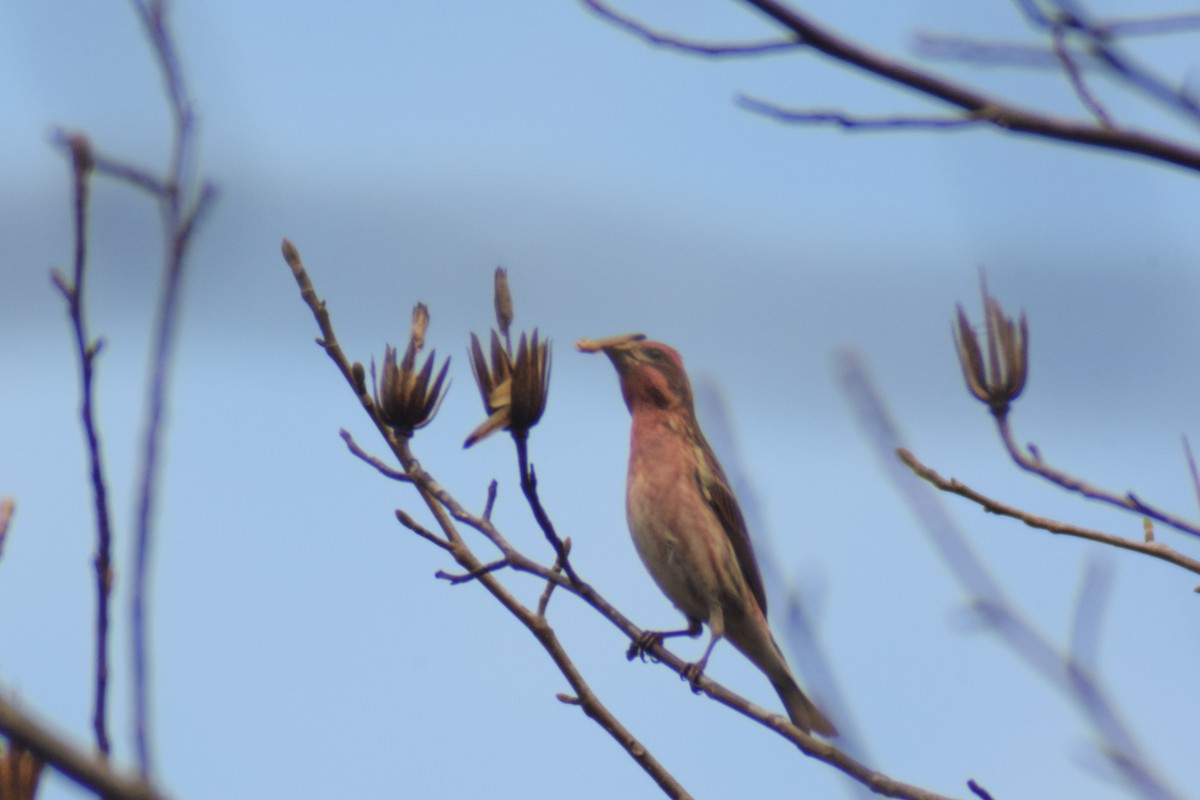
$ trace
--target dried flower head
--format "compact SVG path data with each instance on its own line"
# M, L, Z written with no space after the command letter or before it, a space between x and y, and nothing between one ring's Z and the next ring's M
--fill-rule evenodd
M525 437L542 416L546 405L550 367L549 342L540 339L536 328L530 338L521 333L515 357L512 351L509 329L512 319L512 301L505 270L496 270L495 285L495 307L500 334L493 330L490 339L490 357L485 354L478 337L472 333L470 355L473 371L488 418L467 437L463 447L470 447L498 430L508 430L515 437Z
M43 764L39 758L25 749L10 742L6 748L0 750L0 798L16 800L32 800L36 796Z
M1026 317L1022 314L1018 322L1006 316L998 302L990 296L985 283L982 289L985 318L987 355L985 359L976 331L971 326L961 305L957 306L957 320L954 333L959 360L967 387L971 394L989 406L993 415L1002 420L1006 416L1010 403L1019 396L1024 387L1028 371L1028 338Z
M448 371L449 359L444 362L437 376L433 379L437 351L432 351L421 369L417 370L417 354L423 348L425 334L430 319L426 305L420 303L414 308L409 342L402 359L398 363L395 348L386 345L381 382L376 388L375 401L383 419L399 436L408 437L431 421L445 395L445 379Z

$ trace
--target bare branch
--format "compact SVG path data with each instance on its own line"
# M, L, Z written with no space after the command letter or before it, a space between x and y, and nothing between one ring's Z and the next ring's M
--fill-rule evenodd
M802 48L803 44L794 40L783 40L736 43L707 43L689 40L657 31L629 16L620 13L607 4L596 0L582 0L585 6L612 24L654 46L662 47L693 55L707 57L740 57L770 54Z
M539 526L556 553L556 561L572 582L579 582L570 561L568 549L558 535L548 515L542 505L537 490L537 478L532 466L528 463L527 444L527 436L512 435L516 445L520 475L521 488Z
M411 482L410 478L402 472L388 465L377 458L365 452L356 442L346 429L342 429L338 432L351 453L390 479L402 482Z
M919 32L913 36L912 50L923 59L937 59L961 62L974 66L996 66L1047 69L1061 66L1060 59L1052 47L1021 42L1010 42L929 32ZM1071 59L1080 70L1087 70L1099 66L1099 62L1086 53L1069 51Z
M538 616L544 617L547 608L554 589L559 584L554 580L548 580L545 588L539 600L537 611ZM553 574L561 572L563 565L562 559L557 559L552 569ZM571 540L568 536L564 541L564 554L569 555L571 547Z
M984 788L973 779L970 779L967 784L969 789L982 800L993 800L992 795Z
M822 26L778 0L744 0L748 4L759 10L793 33L808 46L834 59L973 114L982 114L989 123L1002 130L1071 142L1088 146L1134 153L1200 172L1200 149L1128 130L1112 131L1096 125L1056 118L1019 108L937 75L908 65L860 46L837 33Z
M489 484L485 506L482 515L482 519L490 521L494 506L497 497L498 485L497 481L493 479Z
M1007 417L995 419L1002 440L1013 461L1024 470L1040 476L1060 487L1097 501L1152 518L1179 531L1200 537L1200 526L1143 502L1132 491L1119 496L1051 466L1044 461L1039 450L1032 444L1027 446L1028 452L1022 451L1017 445Z
M895 452L901 462L918 476L940 490L959 495L980 505L987 512L1020 520L1030 527L1046 530L1051 533L1072 536L1140 553L1173 564L1196 574L1200 574L1200 561L1188 557L1161 543L1140 541L1089 529L1031 514L1020 509L1001 503L974 490L956 479L946 479L922 463L908 450L901 448Z
M1028 110L939 75L910 65L852 42L849 38L818 23L779 0L743 0L746 4L758 10L776 22L806 48L900 86L912 89L930 99L960 110L963 119L982 122L999 130L1134 154L1200 172L1200 149L1185 143L1149 135L1133 130L1115 129L1096 124L1061 118ZM1155 80L1138 81L1138 74L1126 59L1118 58L1098 33L1088 40L1107 69L1117 71L1123 79L1161 97L1168 95L1184 107L1195 103L1186 94L1167 91ZM704 46L660 34L648 35L646 26L619 15L594 0L581 0L588 8L629 24L618 23L622 29L656 44L675 46L686 52L705 52ZM861 127L853 116L832 112L832 119L812 119L813 112L784 112L778 107L759 101L754 110L782 121L814 121L839 122L842 116ZM915 125L913 121L899 118L901 127ZM947 122L929 127L955 127Z
M196 227L215 199L215 190L207 182L196 188L190 171L195 147L192 108L168 19L164 0L134 0L134 9L155 54L172 118L172 150L165 177L157 181L161 188L151 186L142 173L131 166L116 174L128 176L134 185L151 192L159 203L164 227L164 251L162 279L155 314L150 372L148 381L137 509L131 609L132 623L134 722L137 754L142 775L150 775L153 766L149 732L150 720L148 622L148 596L153 538L153 519L157 496L163 421L168 400L167 393L188 250Z
M1104 128L1113 129L1114 125L1109 115L1100 103L1092 94L1084 82L1080 71L1065 42L1064 29L1061 24L1055 24L1052 28L1052 39L1054 52L1066 75L1073 90L1082 103Z
M96 551L93 561L96 578L96 607L93 726L97 747L101 753L108 754L111 748L107 727L108 652L110 601L112 582L112 530L108 499L108 485L95 409L94 379L96 358L101 348L100 340L92 340L86 321L87 233L90 174L97 164L90 143L83 134L61 135L61 141L71 154L72 174L72 222L74 245L72 278L68 280L56 271L52 271L52 280L66 301L80 374L80 417L85 439L97 539Z
M509 562L505 557L498 560L482 565L466 573L460 574L449 573L441 570L435 573L435 577L447 581L452 585L457 585L469 582L509 566Z
M396 509L395 514L399 522L405 527L442 549L452 551L453 549L453 544L438 536L417 522L406 512L401 509Z
M735 101L738 106L749 111L760 114L780 122L796 124L832 124L848 130L885 130L906 129L929 130L962 130L968 127L990 122L984 114L959 117L927 117L898 115L877 117L860 117L836 110L812 110L790 109L747 95L738 95Z
M1058 11L1049 17L1040 11L1030 12L1031 3L1020 2L1032 24L1052 32L1057 27L1067 29L1083 41L1084 45L1110 75L1126 84L1141 94L1185 115L1193 122L1200 122L1200 102L1185 91L1174 87L1171 83L1140 64L1118 48L1117 39L1095 21L1083 5L1072 0L1052 0Z
M1153 16L1110 19L1092 22L1092 28L1097 34L1104 37L1171 34L1200 30L1200 13L1179 13Z

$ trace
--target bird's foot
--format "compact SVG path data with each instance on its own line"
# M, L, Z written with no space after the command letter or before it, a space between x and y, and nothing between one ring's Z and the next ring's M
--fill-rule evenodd
M702 662L688 664L681 673L681 678L689 682L693 692L699 694L701 690L699 683L703 675L705 664Z
M627 651L626 655L628 660L632 661L636 658L640 658L643 662L646 661L648 651L656 645L661 645L665 636L664 632L644 631L632 642ZM651 655L650 657L653 662L658 660Z

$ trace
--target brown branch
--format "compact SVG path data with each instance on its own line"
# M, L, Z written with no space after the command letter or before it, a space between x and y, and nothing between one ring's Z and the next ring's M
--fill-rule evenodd
M545 617L545 613L552 595L554 589L558 584L553 580L547 580L545 588L539 600L537 611L538 616ZM563 561L559 558L550 570L554 573L561 572L563 565ZM571 539L568 537L564 542L564 551L568 556L571 548Z
M1093 22L1092 28L1098 35L1106 37L1117 36L1152 35L1160 35L1200 30L1200 13L1176 13L1155 16L1120 18Z
M977 504L987 512L1016 519L1031 527L1050 532L1084 539L1143 554L1175 565L1196 574L1200 574L1200 561L1188 557L1161 543L1137 540L1097 531L1035 515L1017 508L1001 503L974 490L956 479L945 479L935 471L922 463L908 450L901 448L896 451L897 458L916 475L940 490L961 496Z
M965 63L975 66L996 66L1047 69L1061 66L1060 60L1051 47L1039 44L978 39L973 37L948 35L930 32L918 32L913 36L912 51L922 59L938 59ZM1074 64L1081 69L1092 69L1099 63L1086 53L1068 51Z
M513 439L517 448L521 488L536 520L545 537L556 552L556 563L560 563L563 570L572 582L577 582L578 578L570 562L568 549L557 533L549 516L542 505L537 490L537 479L533 467L528 463L527 436L514 434Z
M13 743L31 753L83 787L108 800L165 800L166 796L144 779L120 774L111 767L105 758L87 754L47 727L20 710L6 699L10 694L5 690L0 690L0 732Z
M1051 32L1054 53L1062 67L1074 92L1083 104L1096 119L1101 126L1107 129L1114 129L1114 124L1104 108L1092 94L1084 81L1080 70L1068 49L1065 39L1063 24L1059 23L1053 26Z
M482 515L482 519L486 520L490 520L497 497L498 485L497 481L493 479L489 484L485 506Z
M973 114L983 114L990 123L1001 130L1131 153L1200 172L1200 150L1187 145L1129 130L1109 130L1096 125L1057 118L1022 109L937 75L874 52L820 25L778 0L743 0L798 36L808 46L834 59Z
M159 204L163 222L164 253L159 297L156 306L139 475L131 602L135 744L142 775L150 775L153 765L150 742L150 693L147 596L149 591L154 513L158 491L163 424L168 399L167 393L188 251L197 226L215 199L215 189L207 182L196 187L190 172L195 147L192 108L167 16L165 0L134 0L134 8L145 34L155 53L172 119L172 150L165 177L158 180L162 189L151 189L132 166L127 172L134 186L151 191Z
M365 452L355 441L350 433L344 429L340 429L339 434L347 446L351 453L390 479L402 482L410 482L410 478L401 471L394 468Z
M74 245L72 278L68 279L56 271L52 271L52 280L66 301L80 374L80 419L84 434L96 527L97 543L93 563L96 579L96 609L93 726L97 747L106 756L111 750L107 727L107 696L109 661L108 653L110 602L112 583L112 530L108 499L108 486L95 410L94 376L96 359L102 347L101 339L93 340L86 324L85 295L87 272L87 237L89 177L96 163L87 136L61 134L61 143L70 151L72 168L72 222Z
M912 89L928 98L957 108L999 130L1137 155L1200 172L1200 150L1188 144L1125 129L1110 129L1100 125L1056 117L1024 109L936 74L905 63L857 44L778 0L743 0L793 34L799 43L831 58L897 85ZM632 27L621 24L622 29L640 36L652 44L701 53L696 47L678 47L679 41L667 36L647 37L643 26L635 22ZM580 0L595 11L596 0ZM783 121L790 121L786 115L772 117Z
M969 789L982 800L993 800L992 795L983 787L973 779L969 779L967 784Z
M901 115L874 117L862 117L835 110L811 110L789 109L749 95L738 95L735 102L739 107L784 123L803 124L832 124L848 130L886 130L905 129L934 130L960 130L990 122L986 115L982 113L958 117L906 116Z
M1200 537L1200 526L1142 502L1131 491L1122 496L1102 489L1051 466L1042 459L1040 452L1033 444L1028 446L1028 453L1021 450L1017 445L1006 415L996 417L997 429L1010 456L1019 467L1043 478L1060 487L1088 498L1148 517L1182 532Z
M1103 127L1036 113L1016 107L931 73L873 52L822 26L777 0L744 0L798 36L808 46L844 63L973 114L985 113L991 124L1002 130L1110 150L1127 152L1200 172L1200 151L1191 146L1133 131L1110 131Z
M740 57L769 54L802 48L802 44L794 40L781 40L735 43L708 43L685 39L655 30L630 16L622 14L599 0L582 0L585 6L615 26L653 45L703 57Z
M1140 64L1119 49L1117 38L1093 19L1083 4L1072 0L1051 0L1056 9L1052 14L1045 14L1038 5L1027 0L1021 0L1018 4L1032 24L1051 32L1058 26L1069 30L1105 69L1109 75L1131 87L1138 92L1188 117L1194 122L1200 121L1200 103L1183 88L1177 88L1172 81L1165 80Z
M442 549L452 551L453 547L451 543L445 540L433 533L417 522L406 512L401 509L396 509L395 514L399 522L405 527Z
M458 574L450 573L440 570L435 573L435 577L446 580L452 585L457 585L469 582L509 566L508 559L504 558L482 565L466 573Z

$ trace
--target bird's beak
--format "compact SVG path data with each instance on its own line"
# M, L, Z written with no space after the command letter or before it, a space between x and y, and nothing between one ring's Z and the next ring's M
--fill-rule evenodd
M629 363L629 356L633 345L645 339L646 335L639 333L633 333L598 339L581 339L576 342L577 351L589 353L602 352L606 354L619 373L624 374L624 369Z
M640 333L633 333L598 339L581 339L576 342L577 351L589 353L603 352L612 358L614 353L628 350L630 345L645 340L646 336Z

